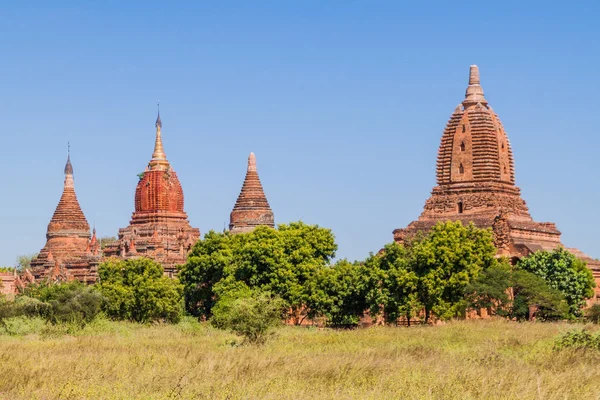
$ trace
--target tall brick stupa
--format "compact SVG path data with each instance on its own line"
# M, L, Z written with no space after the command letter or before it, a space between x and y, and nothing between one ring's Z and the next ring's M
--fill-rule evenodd
M554 223L533 221L525 201L521 198L520 190L515 184L515 168L510 142L497 114L493 110L484 96L478 67L474 64L470 68L469 80L465 98L454 110L443 132L437 158L437 185L433 189L419 218L409 224L407 228L394 230L394 240L400 242L419 231L427 231L439 221L459 220L466 224L472 221L477 227L492 228L498 253L516 259L540 250L551 250L561 245L560 233ZM600 278L600 266L589 257L575 249L569 249L588 262L598 281Z
M265 195L256 167L256 158L253 152L249 154L247 170L244 182L238 198L230 215L229 231L233 233L243 233L252 231L255 227L263 225L265 226L274 227L274 215Z
M100 249L95 230L90 236L90 227L82 211L75 192L74 185L73 168L69 153L64 170L65 177L63 193L47 228L47 241L37 257L31 261L31 273L36 280L44 279L57 280L77 280L87 283L93 283L96 279L97 266L101 260Z
M163 147L161 130L162 124L159 112L155 124L156 131L154 151L151 159L145 170L140 176L135 193L135 209L128 227L120 229L118 235L118 240L105 248L104 254L108 257L114 256L122 258L149 257L162 264L168 276L173 276L176 272L176 265L185 263L187 255L193 245L200 237L200 229L191 227L184 209L184 195L179 179L167 159Z

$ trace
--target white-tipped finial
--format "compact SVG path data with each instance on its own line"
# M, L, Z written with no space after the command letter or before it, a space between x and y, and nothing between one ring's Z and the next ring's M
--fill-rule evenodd
M252 171L256 172L257 171L256 164L256 158L253 152L251 152L248 158L248 171Z
M474 64L470 66L469 83L469 85L480 85L480 79L479 70L477 65Z
M484 92L482 87L480 83L480 77L479 70L478 66L474 64L470 66L469 79L469 84L466 90L465 99L462 104L466 107L473 106L480 103L487 106L487 102L484 96Z

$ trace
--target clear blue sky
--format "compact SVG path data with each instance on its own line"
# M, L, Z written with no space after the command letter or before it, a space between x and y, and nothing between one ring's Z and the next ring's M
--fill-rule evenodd
M516 180L535 220L557 222L565 243L600 258L598 155L600 144L599 81L600 49L600 7L594 2L465 2L321 1L185 1L21 2L0 3L0 90L1 130L0 265L13 265L18 255L38 252L45 242L46 227L61 195L67 142L71 142L77 196L90 224L95 223L100 236L113 236L130 221L136 182L152 154L156 101L160 99L165 150L183 185L189 220L203 231L222 230L242 185L248 152L256 152L259 174L278 223L300 220L332 228L339 244L338 257L361 259L392 240L392 230L417 219L435 181L435 161L441 133L452 111L464 96L470 64L479 64L486 97L505 125L516 159Z

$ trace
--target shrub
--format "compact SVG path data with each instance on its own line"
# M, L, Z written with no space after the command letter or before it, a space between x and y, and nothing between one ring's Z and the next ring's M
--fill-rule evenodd
M99 278L98 289L104 297L103 308L107 315L114 319L129 320L142 323L157 321L176 323L180 320L183 312L182 292L183 288L177 279L172 279L165 276L161 265L150 259L140 258L128 260L110 260L100 265L98 270Z
M557 338L554 346L555 350L573 349L576 350L600 350L600 333L593 334L584 330L572 330L563 334Z
M251 290L247 288L228 292L217 301L213 309L213 314L211 321L212 325L220 329L226 329L244 338L244 342L252 344L263 344L272 334L275 327L281 324L284 303L281 299L273 297L268 293Z
M19 313L29 316L34 316L38 315L53 324L62 323L69 323L78 326L83 326L91 321L101 312L102 296L94 287L85 285L77 281L65 283L43 283L29 286L25 289L24 293L15 300L15 306Z
M597 303L588 308L585 313L585 316L587 320L593 323L598 324L600 323L600 304Z

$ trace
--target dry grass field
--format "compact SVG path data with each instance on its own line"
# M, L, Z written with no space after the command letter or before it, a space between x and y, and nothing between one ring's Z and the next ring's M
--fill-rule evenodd
M344 331L291 327L282 328L265 346L236 346L236 337L188 319L177 325L144 326L100 320L75 333L65 333L34 320L19 328L18 334L0 336L0 399L351 399L600 399L600 352L553 352L554 337L576 326L567 324L517 323L502 321L462 321L434 327L392 328L381 327Z

